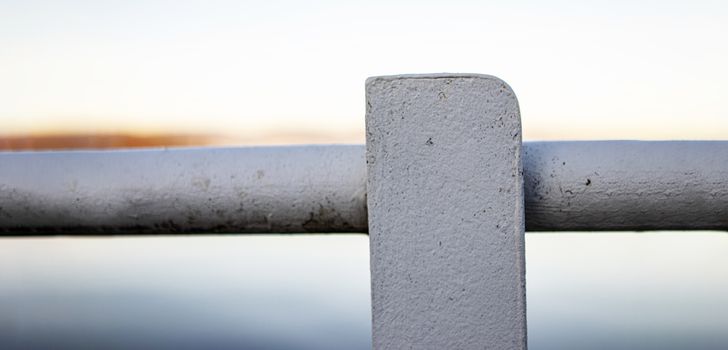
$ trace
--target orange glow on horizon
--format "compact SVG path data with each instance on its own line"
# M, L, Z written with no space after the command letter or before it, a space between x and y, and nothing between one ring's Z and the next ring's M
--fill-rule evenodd
M139 133L129 132L107 133L41 133L8 135L0 136L0 151L26 151L87 149L115 149L138 148L181 147L210 146L259 145L315 144L350 143L364 143L364 133L356 131L338 133L289 130L285 131L252 133L248 135L196 134L174 133Z
M201 133L125 131L111 132L50 132L20 133L0 135L0 151L59 150L84 149L109 149L177 147L228 146L325 144L363 144L365 133L363 128L353 128L346 129L327 129L323 130L303 129L286 129L282 128L263 130L252 129L247 132L230 134ZM621 139L646 140L725 140L725 128L715 127L708 130L696 127L670 128L663 130L652 130L646 133L643 128L626 129L620 128L568 128L558 131L547 128L535 128L524 125L524 141L539 140L590 140Z

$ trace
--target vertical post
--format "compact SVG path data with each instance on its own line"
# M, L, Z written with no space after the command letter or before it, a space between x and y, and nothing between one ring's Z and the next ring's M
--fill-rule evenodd
M440 74L376 77L368 79L366 85L366 116L368 179L367 183L372 286L373 349L526 349L526 335L523 190L521 156L520 116L516 96L504 82L492 76L464 74Z

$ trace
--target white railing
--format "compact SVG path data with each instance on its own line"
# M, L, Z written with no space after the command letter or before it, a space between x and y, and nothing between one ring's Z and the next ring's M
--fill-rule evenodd
M480 75L417 75L373 78L367 81L367 146L323 146L186 149L96 152L33 152L0 154L0 235L207 233L211 232L252 233L369 232L371 247L373 340L374 348L478 348L521 349L526 348L524 231L728 229L728 142L638 142L634 141L542 142L522 143L518 105L511 88L496 78Z
M240 233L367 232L365 147L361 146L320 146L227 148L111 151L37 152L0 153L0 235L109 234L158 234L219 232ZM525 142L523 147L526 223L526 231L665 230L728 230L728 141L572 141L568 142Z

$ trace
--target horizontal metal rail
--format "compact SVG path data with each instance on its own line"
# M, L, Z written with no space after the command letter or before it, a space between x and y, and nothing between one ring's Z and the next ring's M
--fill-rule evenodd
M524 168L526 229L533 231L635 230L728 230L728 141L583 141L578 142L537 142L524 144Z
M366 232L367 226L365 187L366 175L364 149L360 146L309 146L305 147L271 147L70 152L16 153L0 153L0 230L6 234L137 234L218 232L227 233Z
M0 153L0 235L233 233L367 232L365 151L363 146L338 146L321 146L228 148L16 153ZM525 193L526 229L530 231L642 230L728 230L728 142L714 141L580 141L576 142L525 142L523 158Z

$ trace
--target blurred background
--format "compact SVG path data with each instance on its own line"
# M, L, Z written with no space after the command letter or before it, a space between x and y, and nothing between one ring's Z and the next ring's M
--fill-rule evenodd
M364 79L373 75L437 72L472 72L496 75L510 84L520 99L524 140L624 139L726 139L728 135L728 3L721 1L377 1L163 1L0 0L0 148L4 151L154 147L258 145L364 142ZM368 241L365 235L229 236L90 238L9 238L0 240L0 349L82 348L146 348L365 349L370 346ZM728 234L712 232L669 233L613 233L527 234L527 263L529 344L532 349L728 349Z

